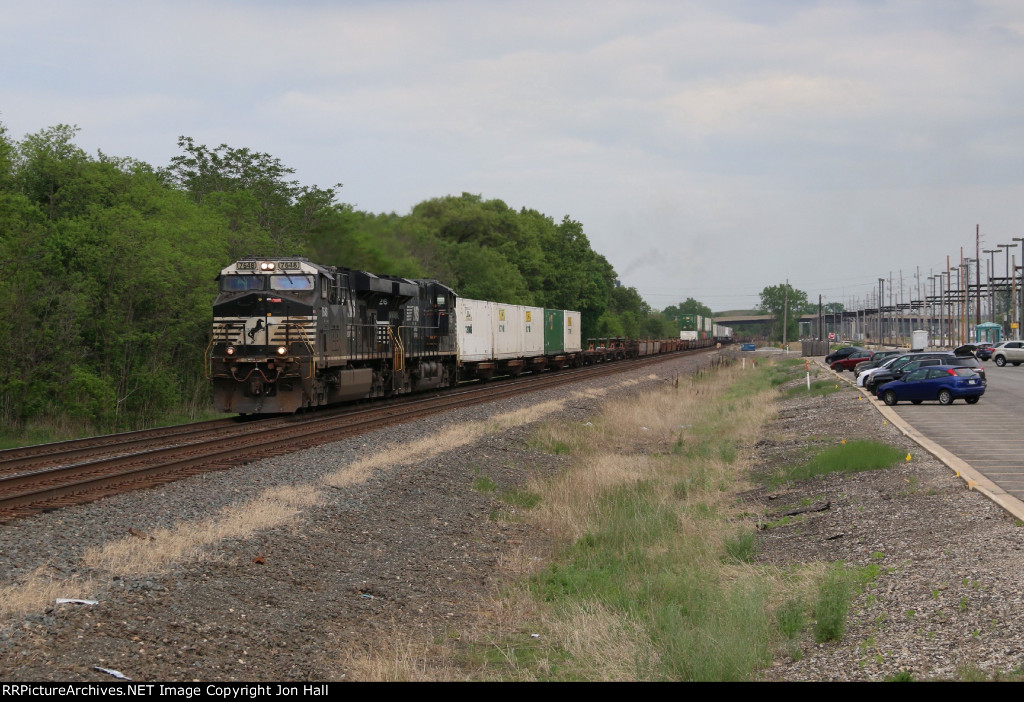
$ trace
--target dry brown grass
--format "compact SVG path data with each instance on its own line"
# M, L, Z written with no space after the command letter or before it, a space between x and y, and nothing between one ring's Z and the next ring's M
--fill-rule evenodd
M575 603L560 612L557 617L549 617L546 622L549 635L554 638L561 649L569 653L574 661L579 663L574 668L574 677L590 681L631 681L643 679L645 671L657 661L657 653L641 623L622 616L596 602Z
M128 536L87 551L82 558L86 566L121 575L133 575L158 572L178 563L203 559L206 548L227 539L243 538L257 531L285 524L298 516L303 508L317 504L321 497L315 488L307 485L279 487L267 490L254 500L223 509L220 514L197 523L181 523L172 528L160 529L151 532L151 540Z
M0 587L0 618L42 610L54 603L57 598L89 599L94 591L96 583L91 579L69 579L55 578L44 566L32 572L24 582Z
M468 681L472 679L462 667L452 663L451 645L419 641L404 631L391 631L389 635L383 636L373 648L366 650L344 650L339 655L337 661L347 680L358 682L421 682Z

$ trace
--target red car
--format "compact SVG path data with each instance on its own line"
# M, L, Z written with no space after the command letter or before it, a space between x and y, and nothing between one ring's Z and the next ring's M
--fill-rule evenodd
M854 353L844 358L835 361L830 364L830 368L838 373L846 370L853 372L857 364L869 360L874 352L863 350L857 353Z

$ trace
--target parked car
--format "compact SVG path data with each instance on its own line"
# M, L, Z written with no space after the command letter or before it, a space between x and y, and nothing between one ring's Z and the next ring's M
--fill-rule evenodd
M942 364L946 365L972 368L981 378L984 383L986 378L983 366L974 356L975 345L969 344L959 347L952 352L944 351L907 353L890 360L878 368L866 371L859 376L857 384L874 391L882 384L901 377L905 373L925 365L916 361L927 359L931 361L928 365Z
M903 363L897 364L890 368L885 368L870 377L869 382L864 385L875 392L882 385L901 378L907 374L923 367L940 365L949 360L942 355L933 355L926 352L922 352Z
M872 352L864 350L861 352L855 352L844 358L833 361L830 365L831 370L841 373L845 370L854 371L854 369L859 363L870 360Z
M870 368L858 374L856 382L856 385L860 387L869 387L868 383L872 376L884 369L891 368L897 363L909 360L912 354L904 353L903 355L891 357L883 361L883 363L875 368Z
M877 351L873 353L870 359L860 362L854 368L854 375L858 376L864 371L872 368L876 368L895 356L898 356L908 352L905 350L885 350L883 351Z
M834 362L846 358L852 354L858 353L864 356L868 354L867 350L860 347L852 346L846 346L848 347L843 347L827 355L824 360L826 364L830 365Z
M947 365L934 365L917 369L904 375L902 379L889 382L878 387L876 395L891 407L901 401L909 401L916 405L928 400L935 400L944 405L948 405L957 399L962 398L969 404L976 404L985 391L986 385L982 378L971 368Z
M991 359L992 350L997 344L984 342L977 345L977 350L975 351L975 355L979 360L986 361Z
M1002 342L991 350L991 359L995 362L997 366L1002 367L1009 363L1017 366L1024 361L1024 341L1014 340Z

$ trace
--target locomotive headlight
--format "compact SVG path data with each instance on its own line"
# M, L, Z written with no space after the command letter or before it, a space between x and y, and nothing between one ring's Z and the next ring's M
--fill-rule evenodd
M261 270L266 271L271 271L275 269L275 263L271 262L264 262L260 264Z
M228 356L233 356L235 353L236 349L232 346L228 346L225 350L225 354Z
M281 356L283 356L287 353L288 349L284 346L281 346L277 348L277 354Z

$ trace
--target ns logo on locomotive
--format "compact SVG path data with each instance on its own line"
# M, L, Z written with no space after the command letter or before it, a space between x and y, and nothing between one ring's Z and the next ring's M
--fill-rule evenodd
M207 371L213 383L215 408L219 411L241 413L283 413L360 398L379 397L455 385L459 379L582 363L579 313L459 299L452 289L435 280L414 280L316 264L302 257L245 258L223 269L218 277L219 293L214 303L212 339L206 353ZM459 306L465 307L466 325L459 325Z

